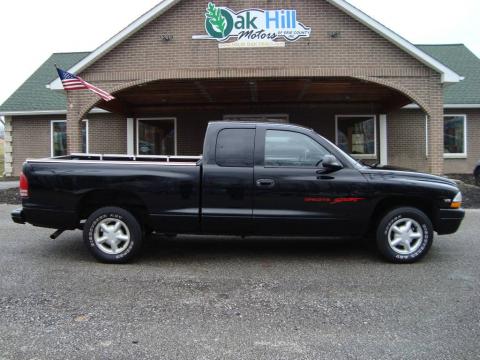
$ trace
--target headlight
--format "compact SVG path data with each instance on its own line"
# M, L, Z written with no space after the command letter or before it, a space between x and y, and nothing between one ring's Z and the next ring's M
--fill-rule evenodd
M450 206L450 207L454 209L458 209L461 208L463 199L462 197L462 193L460 191L454 198L451 203Z

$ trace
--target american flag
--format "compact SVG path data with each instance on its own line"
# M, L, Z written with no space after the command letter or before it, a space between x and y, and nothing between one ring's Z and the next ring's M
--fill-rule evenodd
M61 69L57 68L57 71L62 82L63 87L65 91L84 90L89 90L93 92L107 102L116 99L112 95L105 91L100 89L85 81L81 78L68 72Z

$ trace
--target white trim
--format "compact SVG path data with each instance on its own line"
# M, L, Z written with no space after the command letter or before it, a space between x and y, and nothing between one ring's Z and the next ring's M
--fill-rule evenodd
M343 0L327 0L329 3L343 11L378 34L394 44L415 58L431 68L442 74L442 83L456 83L464 79L464 78L440 62L421 50L405 39L349 3Z
M463 80L462 77L406 40L344 0L327 0L329 3L343 11L358 21L371 29L429 67L442 74L442 82L453 83ZM164 0L133 22L124 29L100 46L90 54L72 67L67 70L71 73L79 73L115 47L148 24L180 1L181 0ZM63 90L62 82L57 78L46 86L53 90Z
M134 118L127 118L127 154L130 155L134 155L135 153L135 143L134 132L135 122Z
M72 67L68 69L68 72L76 74L82 71L116 46L121 43L141 29L180 1L181 0L164 0L129 25L100 46L86 57ZM63 90L62 84L59 78L54 79L47 87L53 90Z
M449 109L471 109L480 108L480 104L446 104L445 103L444 108Z
M278 121L286 124L290 123L290 118L289 114L286 114L271 113L267 114L227 114L223 115L223 120L226 121L244 121L243 118L246 121L251 120L255 118L262 118L266 121L269 122L265 119L270 118L271 118L271 122ZM272 119L275 117L279 117L279 119Z
M465 114L444 114L443 118L445 122L445 117L463 117L464 129L464 152L462 153L444 153L443 157L445 158L443 159L465 159L468 157L467 128L467 115ZM445 133L444 136L445 138Z
M475 109L480 108L480 104L444 104L444 109ZM404 108L401 109L420 109L420 106L414 103L402 107Z
M54 123L67 123L67 120L50 120L50 150L51 157L54 157L53 135L53 129ZM81 121L86 123L86 153L89 153L89 123L88 119L84 119ZM83 137L82 139L82 144L83 142Z
M173 121L174 123L174 142L175 154L172 154L176 156L178 152L177 145L178 141L177 140L177 118L173 117L158 117L156 118L137 118L136 121L136 155L138 156L142 156L144 155L139 155L139 121L153 121L157 120L164 121Z
M377 116L372 114L357 115L343 114L338 114L340 115L335 115L335 143L338 147L338 122L339 118L345 117L352 118L369 117L373 117L374 121L374 147L375 151L374 154L351 154L351 156L358 159L373 160L378 158L377 149L378 144L377 141Z
M18 116L39 115L66 115L68 111L64 110L33 110L31 111L14 111L0 112L0 116ZM109 113L108 111L98 108L94 108L88 113L91 114Z
M380 166L384 166L388 165L388 148L387 127L387 114L380 114L379 118L380 136Z

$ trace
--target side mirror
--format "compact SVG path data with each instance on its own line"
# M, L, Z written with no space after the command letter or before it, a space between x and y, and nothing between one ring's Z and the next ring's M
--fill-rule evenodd
M335 156L331 155L325 155L323 160L321 164L324 169L329 172L334 172L343 169L343 165L339 162Z

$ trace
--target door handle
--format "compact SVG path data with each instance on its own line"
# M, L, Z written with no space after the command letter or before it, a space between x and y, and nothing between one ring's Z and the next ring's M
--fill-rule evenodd
M269 188L273 188L275 185L275 181L272 179L260 179L256 181L257 188L258 187Z

